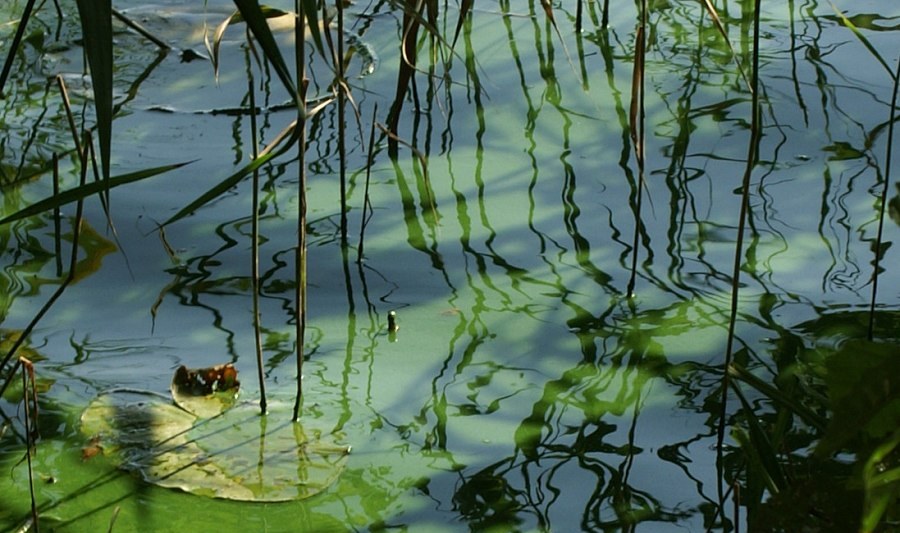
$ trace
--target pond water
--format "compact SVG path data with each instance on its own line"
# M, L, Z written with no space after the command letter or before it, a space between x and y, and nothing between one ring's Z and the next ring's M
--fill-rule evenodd
M374 105L383 124L395 93L402 15L385 2L357 3L348 10L347 24L379 57L372 74L357 76L368 64L356 57L348 67L362 125L348 112L348 249L341 247L337 112L331 104L312 120L308 153L309 287L303 418L353 447L343 472L330 488L305 500L283 503L250 503L208 498L146 484L102 455L84 461L80 414L102 392L121 387L167 393L175 368L233 363L241 375L243 401L258 399L251 282L251 186L249 178L190 216L158 230L161 224L252 157L249 117L217 111L248 105L243 25L227 32L217 81L207 60L181 61L178 50L205 52L202 34L230 13L230 3L217 0L202 8L168 0L151 4L128 0L115 6L177 49L165 55L124 27L116 36L116 99L112 162L113 175L176 162L194 161L178 170L110 191L111 230L97 198L87 201L76 277L32 332L28 343L41 389L36 496L45 530L70 531L221 531L686 531L727 528L715 514L717 494L716 441L741 188L750 136L750 94L732 55L699 2L651 1L645 81L646 169L641 211L637 212L638 171L629 126L637 8L617 3L603 28L599 3L585 2L584 32L575 33L576 1L554 6L559 36L537 2L478 4L445 64L429 67L423 41L418 73L399 120L399 135L417 151L402 145L393 160L380 136L367 184L366 150ZM828 2L763 2L760 72L763 132L751 185L735 348L742 363L765 377L778 363L779 350L827 348L865 333L881 192L889 163L886 153L893 81L889 72L840 19ZM60 24L46 5L34 20L3 100L3 217L51 194L46 164L52 152L72 150L58 97L45 78L64 73L78 109L90 95L82 76L79 30L73 15ZM270 424L287 422L295 390L294 259L298 198L297 155L288 154L263 170L260 187L261 317ZM0 324L6 337L24 328L61 283L50 213L0 226ZM30 517L21 396L0 399L0 529L15 529ZM893 70L900 26L898 5L871 0L838 5ZM739 60L748 71L753 2L726 2L720 13ZM879 276L878 317L895 324L900 300L898 269L886 268ZM272 110L259 116L260 144L268 144L295 115ZM260 81L254 66L259 104L271 108L287 98L273 72ZM311 94L326 94L330 77L318 56L313 56ZM373 209L364 233L364 261L356 262L366 193ZM62 257L68 258L73 205L64 207ZM459 10L447 5L440 28L452 36ZM64 187L78 182L70 151L63 159ZM23 9L23 1L1 9L5 22ZM632 258L637 253L634 298L628 298ZM389 311L397 312L399 332L386 331ZM897 237L897 224L886 220L884 242ZM896 249L886 249L881 265L897 263ZM293 65L289 33L278 38ZM12 27L1 29L5 52ZM767 399L747 393L764 410Z

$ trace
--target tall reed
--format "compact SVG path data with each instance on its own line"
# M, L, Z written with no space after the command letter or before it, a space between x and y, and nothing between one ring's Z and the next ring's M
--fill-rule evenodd
M888 201L887 197L890 183L893 151L893 143L898 97L898 87L900 87L900 58L898 58L896 70L891 76L893 80L893 85L887 136L885 170L882 180L882 188L879 199L879 206L878 225L874 253L871 297L869 315L868 334L868 340L872 341L874 337L875 317L875 310L877 298L879 276L881 268L881 259L886 250L883 246L883 238L884 222Z
M754 0L753 41L751 53L752 68L749 84L751 95L751 117L750 136L748 140L744 172L741 184L741 195L731 279L731 295L727 339L720 388L719 422L717 429L716 460L717 476L717 491L720 515L724 518L725 493L724 484L725 478L724 445L728 416L728 399L731 383L730 370L734 356L733 351L739 301L740 278L743 262L743 245L745 229L749 208L750 182L758 157L759 145L761 137L761 121L759 87L759 57L761 0Z
M644 127L645 121L645 103L644 99L647 19L648 15L648 9L647 0L641 0L640 4L639 23L635 38L635 50L632 83L630 115L630 130L632 142L638 167L638 181L635 192L636 196L634 211L635 220L632 247L632 260L629 280L626 293L630 299L634 296L640 242L639 241L643 228L643 223L641 216L643 193L645 186L645 153L644 149L645 137Z
M295 257L296 301L296 394L293 412L293 421L299 421L303 396L303 386L302 382L304 354L304 344L307 315L307 238L306 227L307 211L306 188L306 146L307 124L306 91L308 84L306 72L306 50L304 31L308 19L306 9L302 4L303 0L295 0L295 12L298 18L295 28L295 60L298 115L297 120L298 186L297 244Z
M5 84L7 80L13 64L15 56L24 35L30 17L34 9L35 0L28 0L24 8L17 27L16 32L10 44L7 56L1 71L0 72L0 99L5 98L4 93Z
M251 214L251 282L253 313L254 339L260 394L260 410L263 415L267 410L267 405L261 332L259 269L259 168L255 168L252 173ZM251 137L253 160L259 157L259 147L257 129L255 90L252 69L252 65L248 65L248 90L250 110L250 121Z

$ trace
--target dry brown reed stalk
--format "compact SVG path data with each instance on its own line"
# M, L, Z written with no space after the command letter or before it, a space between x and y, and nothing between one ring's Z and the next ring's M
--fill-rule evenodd
M762 0L755 0L751 77L750 81L751 101L751 120L750 137L748 143L746 161L741 188L741 203L738 220L732 276L731 297L727 341L721 386L720 410L717 431L716 460L717 474L717 491L719 506L717 512L724 518L725 495L724 490L724 445L727 416L728 396L730 388L730 369L733 358L733 351L737 314L745 227L749 209L750 180L758 158L759 143L761 136L761 122L760 103L758 87L759 78L760 9Z
M74 145L77 153L82 154L82 145L79 137L79 133L71 107L71 104L65 82L60 74L55 77L59 89L69 128L72 135ZM104 179L105 188L103 192L98 195L106 218L108 228L111 232L116 243L119 249L123 251L123 256L129 272L133 275L127 255L124 254L124 249L119 241L117 232L112 220L109 204L109 200L110 188L108 179ZM95 181L101 181L100 174L93 148L93 144L91 141L90 150L90 161ZM58 213L58 207L56 207L54 213ZM54 189L55 196L59 190ZM81 164L86 165L86 161Z
M546 16L555 32L569 64L573 72L577 77L578 73L575 67L571 55L560 31L555 18L550 0L541 0L541 4Z
M260 291L259 278L259 169L255 168L252 173L251 224L251 282L253 313L254 339L260 392L260 408L261 414L266 414L267 406L261 334L261 321L259 295ZM259 145L257 131L256 105L252 64L248 69L248 89L250 109L250 120L251 138L253 158L256 159L259 155ZM250 36L248 31L248 41Z
M56 80L66 115L68 125L73 138L73 142L77 153L82 153L81 142L78 130L71 107L71 103L68 94L67 88L64 80L61 75L57 75Z
M303 396L302 378L303 374L304 344L307 315L306 311L307 289L307 246L306 223L307 214L306 195L306 149L307 123L306 94L308 83L306 72L304 28L307 20L306 12L301 0L295 0L295 12L298 18L295 28L295 38L296 86L298 93L297 143L298 149L298 218L297 227L298 241L295 255L296 281L295 297L297 313L296 320L296 349L297 353L296 366L296 395L292 418L295 422L299 420Z
M645 186L645 163L644 159L645 127L645 116L644 97L646 45L647 11L648 11L647 0L641 0L640 9L640 20L635 39L635 53L632 84L630 113L629 117L631 126L631 138L638 167L638 181L636 193L635 218L635 223L632 247L632 262L630 276L626 293L629 299L634 297L640 236L643 226L641 217L643 194Z

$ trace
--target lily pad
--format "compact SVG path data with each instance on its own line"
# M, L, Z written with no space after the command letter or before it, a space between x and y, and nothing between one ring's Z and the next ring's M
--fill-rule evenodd
M148 482L159 486L178 489L198 495L243 501L273 502L299 500L318 494L334 483L345 467L350 447L339 443L339 436L310 424L291 422L289 409L280 414L274 407L268 416L260 416L258 406L245 402L213 418L200 418L175 405L162 395L142 391L120 390L100 395L87 407L81 417L82 431L95 447L118 462L122 468L137 472Z

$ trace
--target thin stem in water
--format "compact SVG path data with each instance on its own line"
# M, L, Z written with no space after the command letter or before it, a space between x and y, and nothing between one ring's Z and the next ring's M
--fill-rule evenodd
M897 108L898 88L900 84L900 58L898 58L897 69L893 76L893 92L888 130L886 154L885 173L883 179L883 187L881 192L879 220L876 240L870 309L868 331L868 340L872 341L874 337L875 309L877 295L880 263L882 253L883 231L885 212L888 201L887 197L890 181L894 126Z
M306 90L307 86L305 57L306 51L304 32L307 18L301 0L295 0L295 8L298 18L295 28L295 54L298 97L298 175L299 179L298 192L298 215L297 230L298 238L295 263L296 267L296 348L297 352L296 367L297 390L293 412L293 421L299 421L303 394L302 380L303 372L305 328L307 316L306 312L307 282L306 274L307 248L306 223L307 208L306 203L306 143L307 127Z
M257 168L252 171L251 230L251 281L253 308L253 320L255 345L260 395L260 410L263 415L267 412L267 406L261 333L261 323L259 295L260 291L259 280L259 169ZM248 85L250 109L251 137L253 157L255 160L259 155L258 141L257 134L256 105L252 68L248 68Z
M732 278L731 298L727 342L721 387L721 396L716 451L718 510L723 519L725 515L724 468L724 441L727 422L727 400L730 387L730 375L729 370L733 357L733 349L739 299L739 289L743 250L744 230L749 209L750 180L758 157L758 152L761 135L761 121L758 85L759 75L760 0L755 0L751 79L750 83L751 97L751 129L745 168L742 183L741 203L737 228Z

